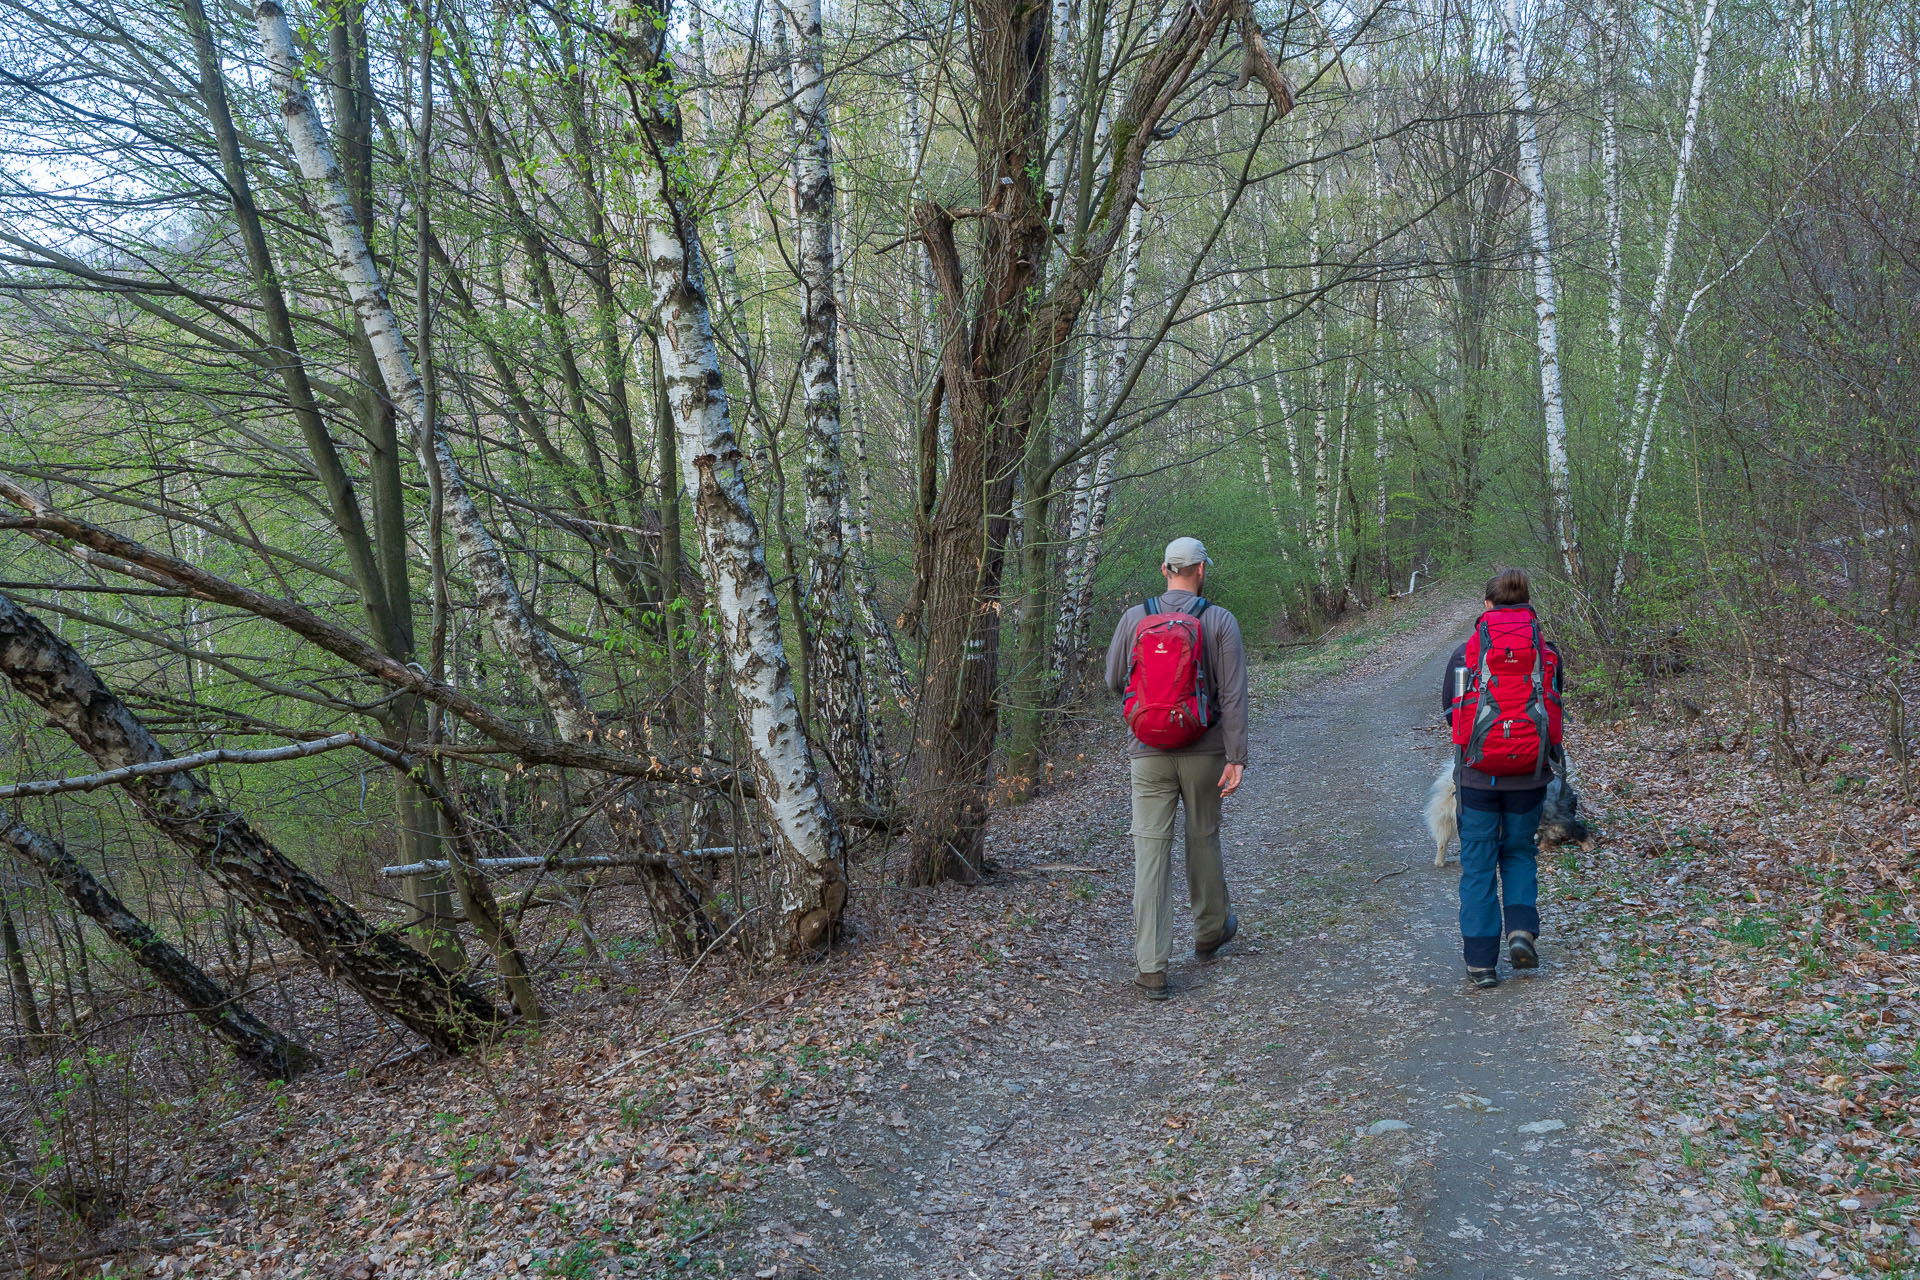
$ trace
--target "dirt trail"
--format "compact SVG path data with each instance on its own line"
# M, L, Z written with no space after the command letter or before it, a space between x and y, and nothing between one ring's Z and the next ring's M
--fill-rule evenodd
M995 853L1008 870L969 905L1016 920L1063 919L1030 947L983 955L969 1025L886 1063L865 1098L808 1135L812 1153L766 1181L758 1204L718 1240L725 1270L766 1276L1419 1275L1474 1280L1520 1276L1645 1277L1669 1273L1634 1237L1650 1213L1608 1131L1610 1101L1594 1042L1607 1038L1582 991L1597 975L1580 938L1555 935L1551 865L1543 859L1543 968L1486 993L1465 987L1458 952L1454 869L1436 871L1415 811L1443 750L1434 707L1437 669L1461 624L1450 610L1436 624L1388 643L1337 678L1267 702L1256 714L1248 780L1222 826L1241 936L1210 966L1176 954L1171 1002L1145 1003L1131 990L1130 852L1123 767L1108 764L1007 822ZM1102 875L1022 871L1063 862L1103 868Z

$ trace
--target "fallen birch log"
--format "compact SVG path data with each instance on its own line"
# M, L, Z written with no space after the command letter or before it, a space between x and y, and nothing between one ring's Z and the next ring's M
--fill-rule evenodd
M484 872L505 872L542 869L571 871L626 867L647 867L671 865L676 861L710 861L733 857L737 851L734 845L683 850L671 855L589 855L555 858L528 856L477 859L475 865ZM381 876L391 879L447 871L449 864L446 860L426 860L408 864L381 867ZM746 857L765 853L764 849L744 850Z

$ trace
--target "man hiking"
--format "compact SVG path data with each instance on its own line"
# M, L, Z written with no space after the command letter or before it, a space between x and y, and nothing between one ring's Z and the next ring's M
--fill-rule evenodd
M1241 784L1247 753L1247 696L1245 656L1236 618L1201 595L1210 560L1200 540L1182 536L1167 544L1161 566L1167 589L1160 595L1126 611L1118 623L1106 660L1108 688L1126 696L1135 858L1134 906L1137 970L1135 984L1151 999L1166 999L1173 927L1170 871L1177 810L1185 805L1187 874L1195 925L1195 954L1205 962L1236 935L1238 925L1225 884L1219 837L1221 802Z
M1558 649L1542 639L1538 619L1529 603L1530 583L1523 570L1506 570L1487 582L1483 611L1467 641L1455 649L1442 675L1441 702L1454 742L1461 866L1459 919L1468 978L1478 988L1498 985L1497 962L1504 928L1511 967L1527 970L1538 966L1537 853L1535 838L1554 763L1561 759L1562 669Z

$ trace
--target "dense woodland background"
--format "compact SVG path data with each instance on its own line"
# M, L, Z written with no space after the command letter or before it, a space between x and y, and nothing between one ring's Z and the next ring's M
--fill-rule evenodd
M849 895L983 874L991 817L1070 767L1082 720L1107 713L1097 665L1116 611L1151 587L1166 538L1199 535L1218 562L1208 584L1257 647L1309 642L1333 620L1456 573L1530 565L1585 696L1613 703L1682 668L1741 690L1752 749L1794 770L1808 691L1841 691L1875 713L1878 742L1909 785L1917 642L1915 336L1920 300L1920 11L1888 0L1311 4L1086 0L586 8L567 1L341 0L292 6L5 0L0 30L0 714L7 993L6 1179L34 1222L96 1215L135 1143L128 1117L227 1081L367 1063L424 1043L457 1053L533 1028L579 999L672 983L686 965L802 959L844 937Z

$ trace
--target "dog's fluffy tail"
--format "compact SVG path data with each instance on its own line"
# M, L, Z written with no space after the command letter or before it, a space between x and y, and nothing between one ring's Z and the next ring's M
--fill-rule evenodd
M1446 866L1448 847L1458 836L1457 794L1452 765L1445 765L1431 785L1424 811L1426 826L1436 845L1435 867Z

